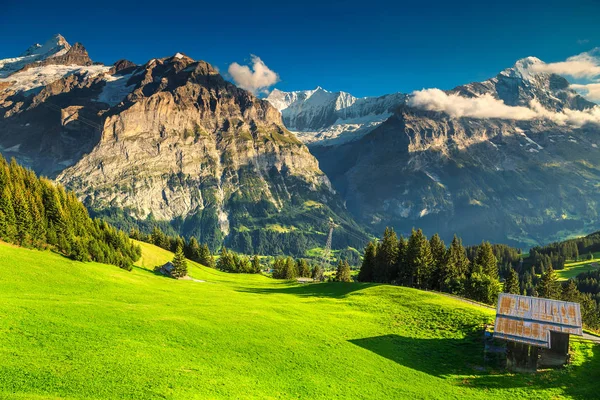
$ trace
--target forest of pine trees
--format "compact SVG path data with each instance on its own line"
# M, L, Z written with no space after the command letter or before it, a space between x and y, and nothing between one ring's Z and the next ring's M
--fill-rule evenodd
M276 257L273 262L272 266L273 270L272 276L276 279L312 278L318 281L323 280L323 271L321 266L315 264L312 267L306 259L299 259L295 260L291 257Z
M485 242L477 246L464 247L460 239L455 236L448 248L437 234L428 239L421 230L413 230L409 238L398 237L392 229L386 228L381 240L369 242L365 248L358 280L364 282L392 283L421 289L441 291L472 299L483 303L494 304L500 292L520 294L581 303L582 316L585 326L594 329L600 329L600 310L597 303L600 298L600 270L582 274L575 279L560 283L551 262L544 264L544 257L535 258L542 264L525 266L519 250L505 245L495 245ZM573 258L578 247L572 243L583 243L595 246L596 241L588 239L587 241L571 241L569 245L554 244L550 247L554 249L561 248L561 257ZM546 254L539 247L534 254ZM565 252L573 252L568 257Z
M365 249L362 266L357 279L364 282L393 283L421 289L443 291L466 297L489 304L494 303L501 289L498 273L498 263L490 244L485 242L478 247L472 262L467 256L467 252L460 239L455 236L448 248L437 234L428 239L421 230L413 230L409 238L398 237L393 229L386 228L382 239L378 242L370 242Z
M261 265L258 256L253 256L252 259L246 256L238 254L229 250L223 246L221 250L219 258L216 265L217 269L225 272L238 273L261 273Z
M141 255L141 249L132 242L125 233L114 228L102 220L91 220L86 209L73 193L66 191L63 187L43 178L38 178L35 173L19 165L13 160L9 163L0 155L0 237L3 241L23 246L41 249L51 248L75 260L82 261L94 261L116 265L124 269L131 270L133 264Z

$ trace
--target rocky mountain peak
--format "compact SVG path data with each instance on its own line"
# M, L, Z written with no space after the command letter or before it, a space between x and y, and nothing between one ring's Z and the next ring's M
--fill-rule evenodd
M42 45L37 43L29 47L26 51L22 53L19 57L35 56L36 55L43 56L46 58L54 56L59 55L58 53L64 54L71 46L63 36L59 34L56 34L49 39Z

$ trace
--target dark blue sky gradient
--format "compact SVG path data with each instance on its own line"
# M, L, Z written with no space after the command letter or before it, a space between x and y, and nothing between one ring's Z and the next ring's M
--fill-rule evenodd
M50 2L3 0L0 9L0 58L16 56L35 42L43 42L56 33L62 33L71 44L78 41L85 45L94 60L110 64L124 57L137 63L182 52L196 59L202 59L225 71L231 62L247 63L251 53L257 55L282 78L277 87L283 90L311 89L318 85L332 91L343 90L358 96L378 95L399 91L408 92L426 87L450 88L460 84L491 77L520 58L533 55L547 62L557 61L600 45L600 2L592 0L505 1L494 3L482 1L437 1L385 2L377 0L364 1L260 1L160 2L148 1L141 5L123 1L79 2L66 1Z

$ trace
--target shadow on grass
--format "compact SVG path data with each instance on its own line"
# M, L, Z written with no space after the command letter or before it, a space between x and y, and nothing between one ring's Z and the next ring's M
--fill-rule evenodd
M462 339L450 339L440 338L428 339L405 337L397 335L389 335L349 340L353 344L393 361L403 366L443 379L458 379L463 386L481 390L523 388L530 390L541 390L553 388L562 388L564 395L579 399L600 398L597 383L600 379L600 361L598 355L600 351L600 345L586 345L586 349L591 350L592 354L586 362L578 366L573 365L554 370L539 372L535 374L511 374L502 369L494 369L494 366L484 364L483 355L483 344L481 336L475 332Z
M345 283L341 282L319 283L315 283L289 286L289 281L287 282L282 282L281 285L288 285L280 288L245 288L239 291L243 292L259 294L289 294L304 297L319 297L342 298L354 292L378 285L373 283Z

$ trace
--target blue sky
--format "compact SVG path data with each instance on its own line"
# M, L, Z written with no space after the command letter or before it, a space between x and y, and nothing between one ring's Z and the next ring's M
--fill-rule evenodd
M548 62L559 61L600 45L600 3L592 0L505 1L487 4L483 1L440 2L436 1L387 2L377 1L297 1L290 5L280 1L145 2L142 6L126 2L26 2L4 0L0 17L0 58L16 56L35 42L43 42L55 33L61 33L72 43L78 41L84 44L94 60L110 64L124 57L140 64L151 58L168 56L178 52L209 62L225 72L231 63L247 64L254 53L282 79L275 87L284 90L311 89L319 85L331 91L344 90L358 96L379 95L398 91L407 92L428 87L446 89L471 81L487 79L524 56L534 55Z

